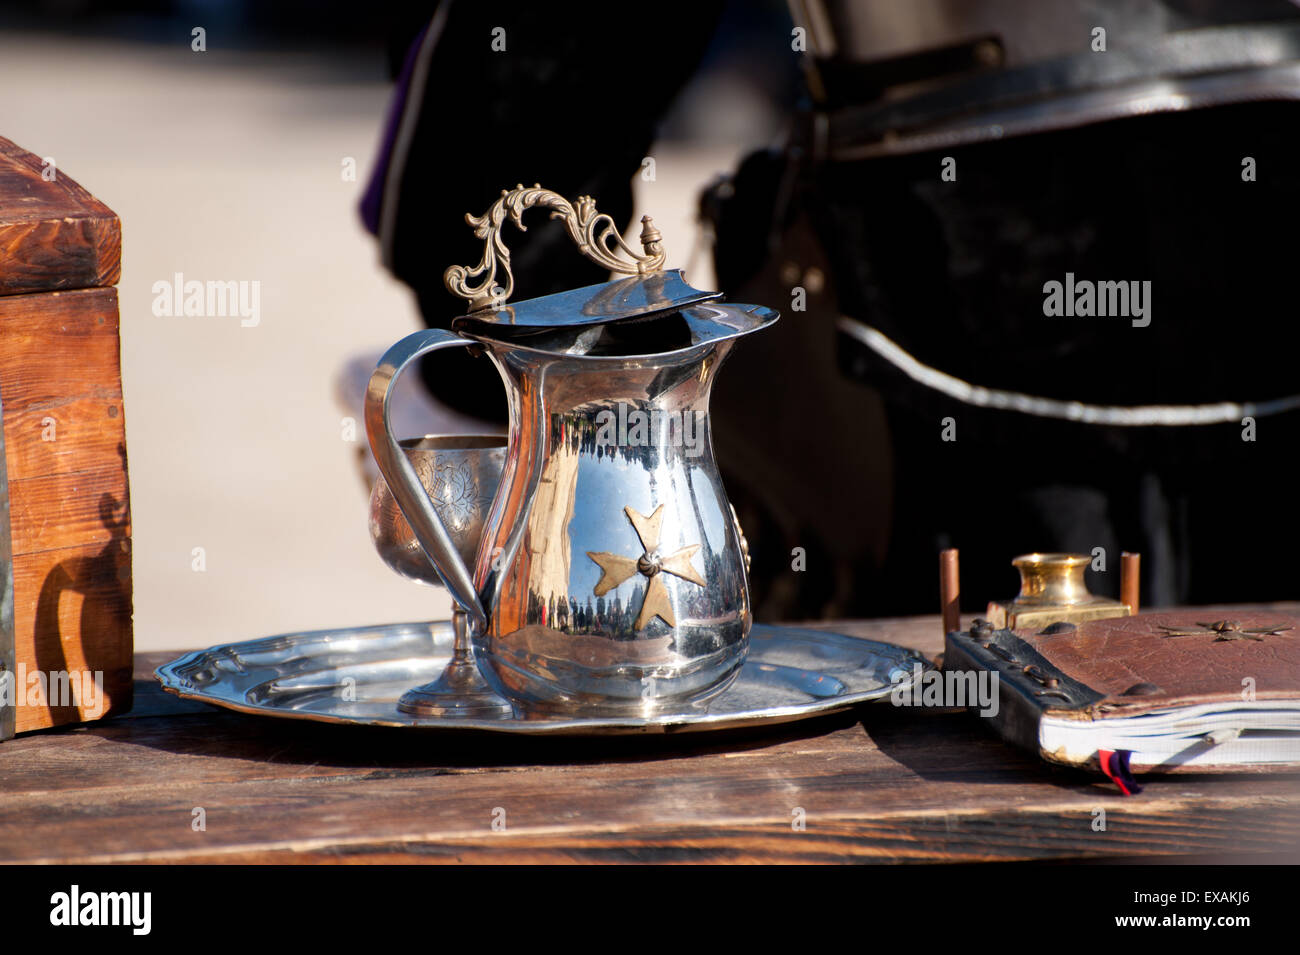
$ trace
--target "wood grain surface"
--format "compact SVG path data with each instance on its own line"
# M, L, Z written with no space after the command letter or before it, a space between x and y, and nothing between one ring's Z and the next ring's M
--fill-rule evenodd
M120 276L121 232L118 217L62 171L6 139L0 138L0 296L33 292L113 286Z
M165 695L151 675L172 654L138 656L136 706L132 713L94 724L47 731L0 743L0 862L889 862L1220 856L1300 859L1300 777L1289 775L1150 778L1144 794L1125 799L1104 779L1050 767L1004 744L975 717L963 712L865 705L847 713L765 731L689 736L565 740L340 727L229 713ZM936 617L815 625L907 645L932 654L942 646ZM1105 810L1106 831L1093 829L1098 810ZM203 809L204 829L195 828L195 809Z
M0 297L0 381L14 561L16 658L27 670L102 673L104 701L59 700L44 692L44 704L18 706L16 728L21 732L129 708L132 688L131 576L131 533L126 460L126 437L120 376L117 290L109 288Z

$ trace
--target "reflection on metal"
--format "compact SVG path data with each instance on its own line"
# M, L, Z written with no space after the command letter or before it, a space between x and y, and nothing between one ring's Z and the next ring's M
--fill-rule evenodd
M410 335L385 352L368 385L364 418L372 451L415 540L430 558L467 621L478 668L496 693L533 712L623 716L702 704L726 690L744 662L751 619L744 548L713 454L708 412L712 382L735 340L777 320L771 308L713 303L718 294L692 289L678 272L664 272L661 238L647 217L642 234L644 256L632 251L586 196L573 205L549 190L519 187L504 195L483 217L468 217L487 246L478 267L451 267L444 277L450 290L469 299L473 312L453 322L454 333L431 329ZM472 346L489 357L505 384L510 423L505 469L472 560L456 546L454 530L392 433L390 403L397 378L418 359L439 349ZM536 204L551 207L585 255L631 278L506 306L512 283L500 226ZM643 544L641 557L620 556L627 543L627 525L609 519L622 507Z
M700 548L699 544L688 545L669 555L660 555L659 549L663 504L647 518L628 506L623 509L642 543L643 553L636 559L606 552L588 552L587 556L601 567L602 575L594 589L594 596L602 597L638 572L649 581L633 629L642 631L656 615L671 627L676 627L676 620L661 571L705 587L705 581L691 565L691 559Z
M445 669L452 650L451 624L440 621L288 634L191 652L157 669L156 675L167 692L242 712L331 723L438 729L474 730L533 735L608 735L719 730L791 722L888 697L895 687L907 687L932 666L917 652L894 645L819 631L754 625L748 659L729 688L703 705L665 709L651 714L542 716L517 709L505 719L465 719L446 714L426 716L398 711L396 703L408 686L434 678Z
M548 711L624 713L704 699L723 690L743 661L750 616L743 556L710 442L708 403L716 372L737 334L758 329L775 317L769 312L734 314L732 307L707 305L687 310L702 311L691 346L667 352L628 356L575 354L563 346L584 334L579 328L556 333L554 352L480 338L506 385L511 415L509 461L482 540L474 583L489 624L474 634L476 654L488 680L506 697ZM607 422L636 414L653 423L642 440L609 441ZM673 439L671 422L691 421L697 443L693 448ZM642 554L630 554L629 519L641 539Z
M522 214L528 209L538 205L552 208L552 218L562 220L570 237L585 256L614 273L637 275L660 271L665 259L660 235L649 216L644 217L641 238L643 253L636 253L623 238L610 216L597 212L592 197L580 196L574 204L558 194L539 185L525 187L521 184L512 190L503 190L501 197L481 216L466 215L466 221L473 229L476 237L485 241L484 254L478 265L471 268L457 265L449 267L444 274L445 284L452 293L468 300L472 312L494 308L506 301L513 291L513 277L510 270L510 254L500 230L508 216L522 232ZM498 277L498 264L504 274ZM481 277L476 285L470 281Z
M427 436L399 443L462 560L472 564L481 538L487 510L498 487L506 453L506 440L501 435L463 435L455 436ZM397 701L400 710L414 714L488 719L509 716L511 706L488 686L475 665L466 612L458 607L453 612L452 626L455 637L450 661L436 680L411 689ZM373 543L386 565L403 576L432 586L441 582L440 575L415 536L382 474L372 490L369 525Z
M499 484L506 453L506 438L502 435L429 436L402 440L400 444L462 558L469 564L474 560L492 499ZM442 583L436 569L421 547L384 478L380 475L374 485L370 499L369 528L372 540L379 555L392 570L407 578L431 585Z
M533 507L534 518L525 545L528 549L527 561L536 582L535 588L550 604L567 592L573 552L569 528L574 516L579 464L579 454L566 446L557 449L547 466L539 482Z
M610 324L635 319L642 320L692 305L720 299L721 293L698 290L687 283L681 270L674 269L576 289L563 291L513 304L503 304L452 320L452 330L492 335L494 325L498 334L508 331L535 332L580 325L585 326Z
M16 654L14 620L14 592L9 490L3 430L0 430L0 741L15 735L17 698L19 690L16 681Z
M686 339L679 348L650 354L585 354L601 344L582 327L550 331L549 348L435 330L419 331L388 350L371 379L366 404L367 430L376 459L420 546L432 559L457 604L467 610L477 663L498 694L545 710L635 712L702 699L722 691L744 659L750 612L743 549L713 454L708 419L709 397L716 373L736 338L774 323L777 313L762 307L702 303L673 314ZM472 561L466 561L389 423L392 388L401 372L432 350L480 344L505 381L511 421L505 471ZM625 505L649 515L662 506L659 545L672 553L698 544L699 565L689 565L710 585L702 587L687 576L657 574L676 626L652 613L638 630L636 608L644 608L648 579L638 572L600 597L593 596L602 573L587 553L616 553L621 544L608 514ZM665 424L644 442L608 443L601 432L622 412ZM690 447L673 438L672 422L692 422L695 439Z
M735 510L734 505L731 505L731 515L736 531L744 561L744 565L747 573L751 570L751 557L748 543Z

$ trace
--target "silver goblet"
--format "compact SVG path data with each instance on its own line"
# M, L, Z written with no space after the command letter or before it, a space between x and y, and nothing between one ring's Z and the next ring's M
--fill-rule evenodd
M399 442L467 568L474 568L487 514L501 479L506 453L505 435L454 435L407 439ZM446 716L478 719L511 717L512 706L489 687L477 669L468 630L468 615L463 607L454 604L452 619L454 638L452 657L437 680L406 691L398 701L399 710L421 716ZM384 562L400 575L432 586L443 582L403 515L384 478L379 477L371 493L369 525L372 541Z

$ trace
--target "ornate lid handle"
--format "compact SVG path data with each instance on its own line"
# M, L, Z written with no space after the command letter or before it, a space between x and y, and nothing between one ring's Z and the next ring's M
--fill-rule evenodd
M520 218L526 210L539 205L552 208L551 217L562 220L570 237L584 256L616 273L633 275L659 272L663 267L665 256L660 235L649 216L643 216L640 240L645 254L636 253L623 238L610 216L596 211L594 199L581 195L574 204L554 192L535 184L532 188L519 185L514 190L503 190L500 198L481 216L466 214L466 222L472 227L476 237L485 240L485 250L479 265L472 267L453 265L444 272L444 281L448 291L469 301L471 313L499 308L513 292L513 277L510 270L510 254L502 235L502 227L508 214L520 231L527 231ZM501 281L497 277L498 263L505 275ZM481 277L476 285L470 282Z

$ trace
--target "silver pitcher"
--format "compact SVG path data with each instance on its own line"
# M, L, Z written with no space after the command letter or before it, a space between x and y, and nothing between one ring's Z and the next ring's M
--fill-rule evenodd
M751 619L744 540L722 485L711 444L708 411L712 383L736 338L775 322L778 313L765 307L717 303L720 294L692 289L677 270L665 270L660 235L646 216L638 254L587 196L572 204L548 189L521 186L506 192L482 217L466 216L487 249L476 268L452 267L444 274L448 289L470 301L471 311L452 323L453 332L428 330L409 335L384 354L368 385L365 414L370 446L397 503L467 621L479 669L492 688L526 713L636 714L707 701L727 687L746 657ZM421 356L450 347L479 347L497 368L508 394L509 445L500 486L493 497L473 569L466 565L391 428L389 404L397 377ZM522 230L521 214L536 204L551 208L584 254L627 279L506 305L513 284L501 228L507 216Z

